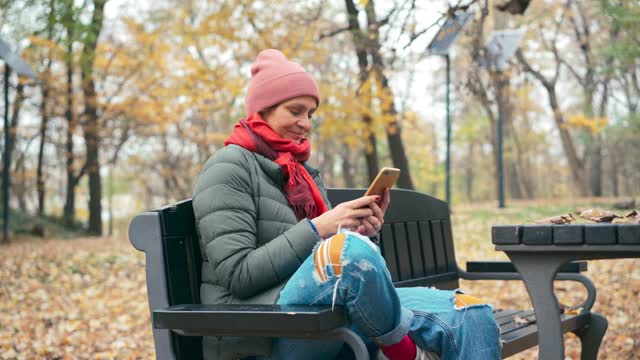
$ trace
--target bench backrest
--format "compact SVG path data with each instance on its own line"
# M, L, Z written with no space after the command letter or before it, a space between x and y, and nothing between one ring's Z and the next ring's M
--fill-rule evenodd
M385 215L385 223L382 228L381 233L380 246L393 280L396 286L435 286L442 289L454 289L458 287L458 270L455 258L454 246L452 236L449 207L447 203L419 192L400 189L392 189L390 206ZM329 200L334 205L360 197L364 194L364 190L354 189L329 189Z
M453 244L448 203L421 193L402 189L393 189L391 205L385 216L385 223L381 231L381 248L393 279L397 286L435 286L442 289L454 289L458 287L458 273ZM197 236L195 222L191 200L186 200L155 211L159 220L160 234L164 257L161 261L164 269L166 293L168 305L189 304L200 304L199 290L201 279L202 253ZM202 359L202 338L171 334L171 345L177 359ZM354 199L363 195L364 189L329 189L328 194L330 201L334 206L342 202ZM149 251L145 250L149 263Z

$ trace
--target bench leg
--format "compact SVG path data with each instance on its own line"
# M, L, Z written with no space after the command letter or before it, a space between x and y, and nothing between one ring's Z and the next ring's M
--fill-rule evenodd
M606 318L601 315L596 313L592 313L590 322L587 327L574 331L574 333L580 338L581 344L581 360L596 360L597 358L599 347L608 326L608 322Z
M369 354L365 344L359 336L355 332L348 328L343 327L335 330L334 329L334 333L338 339L342 340L350 346L355 356L356 360L369 360Z

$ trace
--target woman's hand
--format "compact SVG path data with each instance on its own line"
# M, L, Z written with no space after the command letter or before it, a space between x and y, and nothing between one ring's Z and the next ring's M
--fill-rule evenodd
M387 209L390 202L390 189L386 187L382 200L379 205L375 202L370 204L370 208L373 210L373 215L363 219L361 219L362 223L356 230L359 234L370 237L374 236L380 231L381 227L384 222L384 215Z
M362 220L368 219L370 217L374 217L374 211L371 206L377 201L381 201L381 196L374 195L370 196L366 196L347 202L342 203L334 208L311 220L322 239L327 238L336 234L339 226L346 228L357 228L362 224Z

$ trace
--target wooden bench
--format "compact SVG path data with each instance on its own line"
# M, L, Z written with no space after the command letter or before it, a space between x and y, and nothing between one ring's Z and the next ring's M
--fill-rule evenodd
M199 294L201 275L202 253L196 232L191 200L186 200L171 206L138 215L130 224L129 237L134 247L146 254L147 285L157 359L202 359L202 336L241 336L319 338L338 338L350 345L356 359L369 359L367 350L362 341L350 329L341 307L332 312L330 307L259 305L201 305ZM465 272L456 263L449 208L447 203L418 192L395 189L391 191L392 203L385 216L385 223L381 231L381 248L396 286L435 286L441 289L455 289L459 287L459 279L482 280L520 280L520 276L510 262L470 262ZM599 346L606 329L606 319L589 311L595 300L596 291L591 281L578 273L586 269L586 262L573 262L562 267L555 279L577 281L584 285L588 294L580 314L559 314L564 332L572 332L580 337L582 344L582 359L596 359ZM537 345L537 329L534 312L519 310L495 310L495 317L501 328L502 354L505 358ZM329 199L333 205L362 196L364 189L329 189ZM485 293L483 298L492 301Z

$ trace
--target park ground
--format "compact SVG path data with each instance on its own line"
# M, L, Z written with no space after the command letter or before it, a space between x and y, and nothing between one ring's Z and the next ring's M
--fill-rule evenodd
M0 249L0 359L154 359L154 352L146 293L144 265L144 256L133 249L124 235L116 237L38 240L32 239L19 239ZM640 359L640 314L637 309L640 298L640 259L590 261L587 274L594 282L598 290L598 297L593 310L607 316L610 326L600 350L600 359ZM588 199L579 200L509 204L507 209L499 210L492 204L454 207L453 218L457 257L461 268L469 260L506 260L505 255L494 251L490 239L490 224L517 224L548 216L571 212L577 207L594 206ZM471 294L481 297L502 309L531 307L524 288L519 282L485 281L476 282L462 281L461 287ZM561 281L555 287L561 304L578 304L585 294L579 285ZM579 359L579 341L572 335L565 335L566 355L569 359ZM511 359L536 359L536 348L517 355Z

